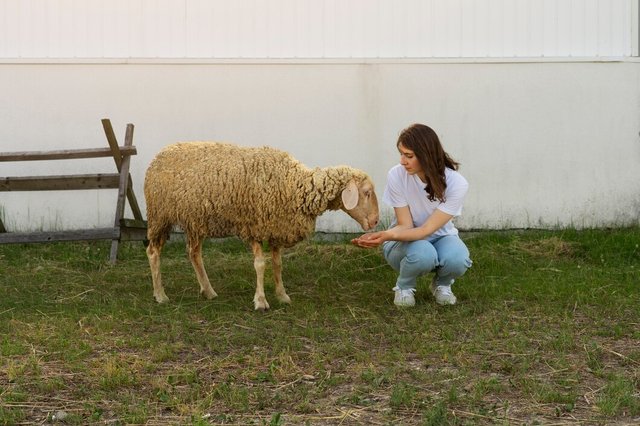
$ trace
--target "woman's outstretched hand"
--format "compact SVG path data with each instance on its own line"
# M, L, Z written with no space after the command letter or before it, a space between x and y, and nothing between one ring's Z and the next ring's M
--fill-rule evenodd
M352 239L351 242L353 244L363 248L373 248L377 247L382 244L386 240L385 235L385 231L380 231L378 232L368 233L356 238Z

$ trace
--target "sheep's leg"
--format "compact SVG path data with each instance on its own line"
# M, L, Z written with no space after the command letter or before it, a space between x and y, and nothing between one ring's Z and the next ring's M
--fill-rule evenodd
M161 278L160 263L160 256L164 241L162 240L157 241L151 240L146 250L150 266L152 277L154 298L159 303L164 303L169 301L169 300L164 291Z
M280 247L272 247L272 262L275 285L275 290L277 299L281 302L289 304L291 301L285 290L282 279L282 260L281 256L282 250Z
M256 286L256 290L254 298L254 302L255 310L265 310L270 309L264 291L264 279L265 263L264 256L260 242L253 240L251 244L254 257L254 267L256 271L257 282Z
M212 299L218 296L213 289L208 278L202 259L202 248L203 238L189 238L188 245L189 257L197 277L201 289L199 293L207 299Z

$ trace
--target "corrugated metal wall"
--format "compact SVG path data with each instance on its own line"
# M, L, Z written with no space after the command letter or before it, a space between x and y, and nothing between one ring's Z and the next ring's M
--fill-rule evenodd
M0 58L322 58L433 58L602 57L632 57L636 44L637 0L0 0Z

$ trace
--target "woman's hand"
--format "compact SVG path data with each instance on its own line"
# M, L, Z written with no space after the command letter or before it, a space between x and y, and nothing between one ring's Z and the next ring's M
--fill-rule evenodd
M387 241L387 235L386 231L380 231L378 232L368 233L361 236L357 238L352 239L351 242L353 244L363 248L374 248L379 246L385 241Z

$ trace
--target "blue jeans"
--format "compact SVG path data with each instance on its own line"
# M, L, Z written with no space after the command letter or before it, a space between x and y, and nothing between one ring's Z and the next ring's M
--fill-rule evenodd
M415 289L417 278L432 271L436 270L436 285L451 286L455 279L463 275L472 264L468 249L462 240L456 235L450 235L428 240L421 240L408 242L390 241L383 243L383 255L387 261L399 274L396 284L399 289Z

